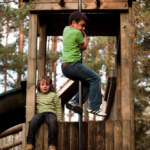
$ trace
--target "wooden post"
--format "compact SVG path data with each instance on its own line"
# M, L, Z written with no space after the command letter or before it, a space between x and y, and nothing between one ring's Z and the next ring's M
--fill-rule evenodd
M37 42L37 15L35 14L30 14L29 32L29 43L28 56L28 60L27 77L27 87L26 104L26 134L24 135L27 135L28 124L29 122L32 118L35 113L35 101L36 79L36 58Z
M135 35L135 24L134 15L134 11L132 7L129 7L129 23L130 27L129 25L130 28L129 33L130 31L129 43L130 47L129 52L131 56L130 55L131 60L130 65L131 63L130 70L130 78L131 84L130 82L131 86L131 91L130 95L131 94L130 96L131 100L130 105L131 103L131 130L132 134L131 139L131 143L134 143L131 146L131 150L135 150L135 136L134 132L135 134L134 118L134 106L133 91L133 72L132 74L133 66L133 58L134 54L135 42L134 43Z
M38 62L38 79L40 79L45 75L46 71L45 65L46 63L46 40L47 42L46 38L47 40L46 35L46 25L42 24L41 26L41 23L39 28L41 29L39 29L40 33L39 53ZM36 147L35 149L37 150L48 149L48 145L47 143L48 139L47 138L47 134L44 133L48 133L47 125L45 123L43 124L42 124L37 134L36 141Z
M52 39L52 51L55 52L57 51L57 40L58 40L57 36L54 36ZM57 61L53 62L52 67L53 65L52 69L53 67L54 79L54 83L53 81L55 90L56 90L56 66L57 66L56 62Z
M27 78L27 89L26 106L26 122L29 122L32 118L35 113L35 96L36 80L36 57L37 41L37 15L35 14L30 14L29 33L29 41L28 58L28 64L27 73L28 71Z
M134 134L133 130L134 124L133 119L133 106L132 87L132 55L131 46L132 48L131 39L131 22L130 13L121 13L120 16L120 27L121 33L120 31L121 41L121 108L122 126L122 150L133 150L134 144Z
M43 78L41 77L45 75L45 71L46 57L46 25L44 24L45 25L40 25L40 30L39 28L40 32L40 39L39 52L39 56L38 61L39 59L38 64L38 79L39 79Z
M118 32L117 39L117 57L116 61L117 73L116 90L114 105L113 109L113 113L114 127L114 148L115 150L119 150L122 149L122 123L121 112L120 114L121 110L121 60L120 51L121 53L120 44L120 36Z

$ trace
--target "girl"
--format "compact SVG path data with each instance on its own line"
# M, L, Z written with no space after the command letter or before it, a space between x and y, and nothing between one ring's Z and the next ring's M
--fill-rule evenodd
M56 150L57 136L57 121L62 121L61 100L60 102L60 100L57 96L53 89L52 80L48 77L43 77L42 79L38 81L38 87L37 85L38 92L36 95L36 114L29 123L29 127L27 139L27 143L26 150L33 150L33 148L35 144L35 134L39 128L42 123L45 122L48 126L48 140L49 150Z

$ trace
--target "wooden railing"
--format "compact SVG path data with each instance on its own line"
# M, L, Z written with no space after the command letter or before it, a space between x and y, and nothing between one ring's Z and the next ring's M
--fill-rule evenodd
M0 134L0 150L7 150L11 148L18 147L18 150L22 150L24 145L25 145L23 140L24 138L23 139L24 135L22 134L26 132L24 132L25 128L25 125L24 124L20 124L18 125L13 127L5 131Z
M83 122L83 130L82 128L83 135L82 139L83 141L83 150L95 150L97 149L102 150L109 149L113 150L115 146L120 146L117 144L121 144L120 137L122 135L117 133L121 133L121 121L116 121L108 120L105 122L97 122L93 121L87 122ZM57 150L78 150L78 123L76 122L63 122L58 124L58 138ZM11 147L14 150L24 150L24 137L25 139L24 132L25 134L24 126L26 125L22 124L7 130L0 134L0 146L0 150L12 150ZM48 131L47 126L45 123L43 127L44 133L45 134L40 135L40 130L36 133L41 136L37 136L36 141L36 150L43 150L42 148L44 145L45 149L44 150L49 149L48 148ZM149 134L150 126L150 120L148 119L139 119L135 120L135 123L142 123L141 127L142 127L146 128L147 134ZM16 136L15 135L19 137L18 139L13 141L13 142L8 140L7 143L2 143L1 141L4 137L5 138L12 136ZM17 135L21 133L21 136ZM115 136L115 141L114 139Z

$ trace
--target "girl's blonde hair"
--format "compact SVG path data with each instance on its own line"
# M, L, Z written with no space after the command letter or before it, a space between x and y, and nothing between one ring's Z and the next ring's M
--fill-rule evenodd
M46 76L42 77L42 78L38 80L37 87L38 92L42 92L40 90L40 82L43 80L47 81L46 82L46 84L50 85L50 88L48 92L53 91L51 92L55 92L52 82L52 79L50 77Z

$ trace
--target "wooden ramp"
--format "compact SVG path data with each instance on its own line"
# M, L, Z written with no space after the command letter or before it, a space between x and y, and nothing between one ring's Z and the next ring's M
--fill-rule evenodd
M104 101L106 101L106 106L105 111L107 114L107 118L108 118L111 111L111 110L113 103L115 95L116 85L116 77L109 77L107 83L104 97Z

